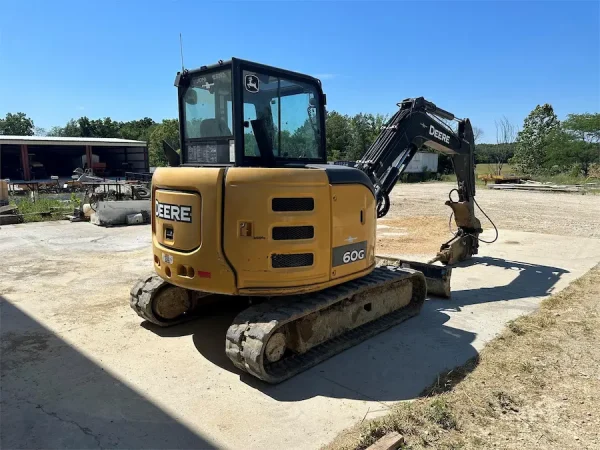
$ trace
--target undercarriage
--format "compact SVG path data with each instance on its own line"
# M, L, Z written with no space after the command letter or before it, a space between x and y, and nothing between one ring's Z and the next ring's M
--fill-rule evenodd
M395 266L384 266L376 269L367 276L314 293L289 296L253 298L255 304L244 310L236 317L226 333L225 346L226 354L236 367L268 383L278 383L295 375L419 313L426 296L427 289L424 275L420 272ZM194 314L203 297L210 295L173 286L155 275L149 275L138 282L131 291L131 307L143 318L161 327L171 326L193 318Z

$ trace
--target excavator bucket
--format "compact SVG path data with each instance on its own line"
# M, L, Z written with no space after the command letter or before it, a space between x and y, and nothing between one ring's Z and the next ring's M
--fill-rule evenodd
M452 270L450 267L405 260L395 258L380 256L376 256L376 264L378 267L383 266L394 266L412 269L423 273L425 277L427 288L427 294L449 299L451 295L450 283Z

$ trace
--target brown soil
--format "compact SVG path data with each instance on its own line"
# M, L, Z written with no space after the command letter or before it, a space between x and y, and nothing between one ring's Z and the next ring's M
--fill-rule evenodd
M389 415L361 424L341 434L327 449L332 450L365 448L389 431L397 431L404 435L407 448L466 448L539 449L543 448L582 449L600 448L600 374L600 347L598 343L600 334L600 265L560 293L545 300L539 310L531 315L522 317L510 323L505 332L487 345L479 357L448 373L440 374L437 382L423 393L423 397L415 401L399 404Z
M522 191L507 191L491 190L482 186L477 186L476 200L500 229L506 229L564 235L573 235L600 238L600 196L565 193L557 193ZM424 183L398 184L394 189L391 196L392 206L386 218L395 219L414 216L415 212L421 216L437 216L447 220L451 211L444 203L448 198L448 192L456 187L456 183ZM491 225L477 209L476 214L480 219L484 230L491 229Z
M396 255L425 254L434 256L439 249L441 244L449 240L452 236L448 230L448 219L435 216L414 216L403 218L384 218L378 220L377 241L377 246L376 253L379 255L392 256Z

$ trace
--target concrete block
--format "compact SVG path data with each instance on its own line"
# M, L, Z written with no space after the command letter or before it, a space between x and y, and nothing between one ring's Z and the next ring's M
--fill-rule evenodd
M128 216L139 214L141 213L143 217L150 217L151 209L151 204L150 200L128 200L126 201L103 201L99 202L94 213L90 216L90 222L96 225L103 226L107 226L124 225L128 224Z
M129 225L142 224L145 222L143 213L137 213L135 214L131 214L127 216L127 224Z

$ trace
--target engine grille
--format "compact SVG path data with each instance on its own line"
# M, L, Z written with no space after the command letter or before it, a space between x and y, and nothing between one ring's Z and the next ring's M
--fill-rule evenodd
M272 210L277 212L281 212L304 211L314 211L314 199L309 197L302 197L300 198L272 198Z
M293 240L310 239L314 237L314 226L290 226L288 227L274 227L272 230L272 240Z
M311 253L304 253L300 254L273 254L271 257L272 268L278 268L295 267L312 266L314 259L314 255Z

